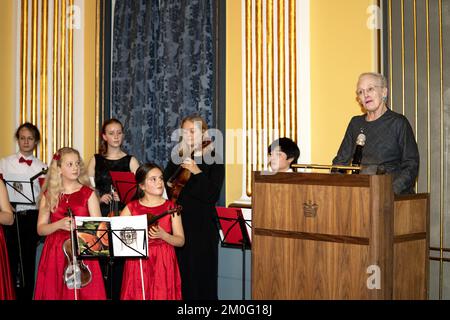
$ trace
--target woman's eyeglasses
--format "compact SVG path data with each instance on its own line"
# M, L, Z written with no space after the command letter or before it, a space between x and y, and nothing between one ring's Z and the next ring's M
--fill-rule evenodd
M366 95L364 94L368 94L370 95L374 93L375 92L375 88L380 87L382 86L371 86L366 89L358 89L356 92L357 95L360 96L360 97Z

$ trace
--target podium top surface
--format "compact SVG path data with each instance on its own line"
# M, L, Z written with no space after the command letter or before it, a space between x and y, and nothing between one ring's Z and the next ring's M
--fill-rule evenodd
M392 179L390 175L369 175L357 174L349 175L351 174L323 173L305 173L287 172L289 173L281 172L276 174L258 171L254 171L254 179L255 183L269 183L292 184L302 184L325 185L341 186L362 187L370 187L370 182L375 176L379 179Z

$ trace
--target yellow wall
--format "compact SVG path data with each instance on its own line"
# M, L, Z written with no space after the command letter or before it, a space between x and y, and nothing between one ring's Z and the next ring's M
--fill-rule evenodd
M242 55L241 4L241 0L227 0L226 3L226 94L226 125L227 131L231 130L242 129L243 114L242 111L243 102L242 97ZM238 154L240 153L242 146L236 144L237 140L233 141L227 140L227 157L234 153L234 159L227 158L226 171L226 205L240 199L242 194L242 180L241 178L244 173L243 168L242 159L238 159ZM230 146L234 146L234 150L230 150Z
M1 101L0 110L2 118L2 123L0 127L0 157L3 157L14 152L16 143L13 136L15 128L15 112L16 108L15 104L14 96L17 89L15 85L15 45L14 41L17 41L14 27L15 21L15 12L14 7L16 4L16 0L0 0L0 70L2 70L2 75L0 78L0 93ZM88 161L95 151L95 57L96 2L91 0L84 0L84 16L82 28L85 28L85 74L84 89L85 93L84 106L84 131L85 137L83 155ZM76 135L77 129L76 127L74 131Z
M361 110L355 99L355 84L360 73L373 70L374 49L373 31L367 28L368 15L367 8L376 1L372 0L348 0L342 1L320 0L310 0L311 54L311 163L330 164L338 149L348 123L353 115L360 114ZM227 0L227 12L226 95L226 129L242 128L242 36L241 27L242 19L241 0ZM242 193L242 185L243 165L227 164L226 169L226 205L240 199Z
M361 113L361 109L355 99L355 88L358 75L363 72L371 71L374 58L373 33L366 25L369 15L366 9L374 2L370 0L349 0L341 1L319 0L311 0L311 38L311 139L312 163L330 164L336 154L347 126L352 116Z
M14 84L15 80L14 67L15 69L14 60L15 53L14 36L14 7L17 3L13 0L0 0L0 68L1 72L0 81L0 95L1 99L0 106L1 119L0 132L0 157L7 156L15 151L15 141L13 137L15 128L14 101L15 88Z

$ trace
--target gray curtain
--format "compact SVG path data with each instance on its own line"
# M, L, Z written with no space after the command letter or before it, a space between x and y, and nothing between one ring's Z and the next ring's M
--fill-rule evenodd
M215 50L214 5L212 0L116 0L114 15L111 108L111 115L124 123L125 135L124 149L142 162L152 161L165 166L169 158L171 148L177 143L170 140L172 132L177 129L182 118L193 113L203 116L210 127L214 127L215 111Z

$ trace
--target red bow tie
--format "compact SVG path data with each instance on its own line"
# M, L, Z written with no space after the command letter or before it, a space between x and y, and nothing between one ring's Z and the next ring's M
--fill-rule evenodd
M25 163L29 166L31 166L32 162L31 158L30 160L27 160L22 157L20 157L19 162L20 163Z

